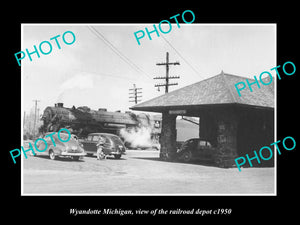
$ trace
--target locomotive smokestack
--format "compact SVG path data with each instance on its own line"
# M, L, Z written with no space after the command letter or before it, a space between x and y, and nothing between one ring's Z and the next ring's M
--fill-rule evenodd
M57 107L63 107L63 103L59 103L55 104L56 106Z

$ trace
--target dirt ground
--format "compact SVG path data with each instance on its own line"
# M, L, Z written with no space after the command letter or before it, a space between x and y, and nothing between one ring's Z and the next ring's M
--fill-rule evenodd
M224 169L204 164L200 162L188 163L168 162L162 161L158 158L159 152L155 150L127 150L127 153L120 159L109 158L99 161L94 157L85 157L77 162L67 158L63 158L56 160L51 160L44 156L23 158L23 184L22 182L23 195L50 195L86 195L145 195L149 194L154 195L229 195L253 194L274 195L274 182L275 170L273 167L267 168L243 168L240 173L237 168Z

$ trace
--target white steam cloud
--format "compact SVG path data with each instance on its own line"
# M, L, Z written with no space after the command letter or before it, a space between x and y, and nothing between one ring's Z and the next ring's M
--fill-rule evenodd
M78 93L79 90L84 90L94 88L94 82L93 75L88 73L83 72L73 76L62 83L59 88L60 91L59 92L56 102L64 102L65 100L65 95L66 93L70 93L70 91L74 90Z
M126 129L121 129L120 134L124 139L126 142L130 143L130 147L137 148L150 148L156 145L157 145L151 138L151 128L149 127L144 127L138 128L140 127L134 127L136 128Z
M64 90L76 88L83 89L89 88L93 88L94 86L93 78L92 75L84 73L81 73L77 75L73 77L72 77L64 82L62 84L60 87L63 91Z

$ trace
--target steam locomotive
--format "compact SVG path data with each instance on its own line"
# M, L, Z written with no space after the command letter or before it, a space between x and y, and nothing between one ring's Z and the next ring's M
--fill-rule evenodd
M140 127L151 127L154 133L160 133L160 126L161 118L151 118L150 115L142 113L138 114L129 111L124 113L119 111L113 112L109 112L104 108L100 108L97 110L92 110L86 106L67 108L63 106L63 103L57 103L53 106L46 107L43 113L41 120L43 120L43 125L39 129L40 133L51 132L55 132L62 128L68 128L71 132L79 137L86 137L90 133L96 132L111 133L119 135L121 128L132 129Z

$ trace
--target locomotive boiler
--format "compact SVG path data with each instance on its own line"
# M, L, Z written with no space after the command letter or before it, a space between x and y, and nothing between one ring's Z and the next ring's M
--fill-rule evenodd
M95 132L111 133L119 135L120 130L123 128L128 129L136 127L153 127L152 122L149 115L143 113L139 114L135 114L131 112L127 112L123 113L119 111L113 112L108 112L105 108L100 108L97 110L91 110L89 107L85 106L67 108L63 106L63 103L58 103L53 106L46 107L44 111L42 116L43 124L40 128L41 133L58 131L61 128L68 128L71 132L75 134L79 137L85 137L87 134Z

